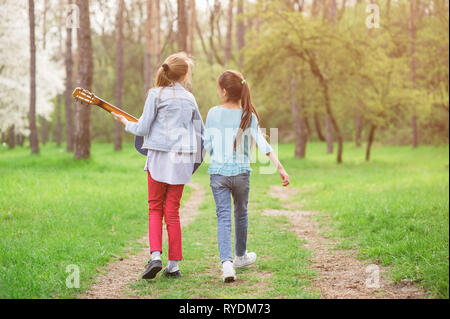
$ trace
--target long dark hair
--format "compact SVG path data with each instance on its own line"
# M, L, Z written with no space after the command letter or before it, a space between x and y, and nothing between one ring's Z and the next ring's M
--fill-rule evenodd
M249 85L241 73L231 70L227 70L220 75L218 79L218 84L221 89L225 89L227 93L227 102L240 102L242 109L242 113L241 120L238 133L234 142L234 150L236 151L237 143L241 137L243 133L251 124L252 118L252 114L255 114L259 124L260 119L258 114L253 104L252 103Z

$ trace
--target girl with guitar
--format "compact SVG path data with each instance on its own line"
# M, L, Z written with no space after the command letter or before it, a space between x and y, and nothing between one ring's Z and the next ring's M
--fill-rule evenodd
M144 168L148 175L149 229L149 236L151 259L142 275L142 279L153 279L162 269L161 255L162 251L162 221L164 217L167 226L168 238L168 253L169 265L164 271L164 276L175 277L181 276L177 261L182 260L182 238L179 214L180 202L185 184L188 183L194 171L202 160L202 136L204 128L202 119L195 98L185 87L189 83L187 78L192 64L190 59L183 53L170 55L159 69L155 81L155 87L149 91L142 115L137 122L129 121L126 116L112 112L115 120L123 124L126 131L137 136L144 136L142 149L147 151L147 160Z

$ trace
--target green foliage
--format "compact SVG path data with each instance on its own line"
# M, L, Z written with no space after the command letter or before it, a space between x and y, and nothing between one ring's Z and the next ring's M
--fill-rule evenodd
M206 120L206 116L210 108L217 105L221 103L221 101L217 93L217 80L219 76L224 70L222 66L218 64L208 64L207 61L200 56L198 59L195 59L195 65L193 77L193 93L196 99L204 121Z
M265 1L256 3L253 12L248 15L259 20L260 26L248 34L245 54L245 70L253 80L258 104L270 117L269 125L279 127L281 132L293 130L291 125L279 125L290 123L290 111L289 80L295 76L301 83L296 96L298 101L302 101L306 116L310 118L316 112L323 114L323 91L315 72L304 62L313 58L328 84L332 108L346 139L351 139L354 131L354 118L361 113L365 124L373 124L383 131L380 140L388 142L404 143L411 140L411 136L396 136L396 132L410 130L410 118L414 108L418 115L421 141L425 143L448 143L448 9L448 3L439 4L442 10L437 8L431 12L421 11L415 18L416 29L415 48L417 79L414 87L411 80L411 42L408 21L408 1L392 2L388 16L386 4L382 4L382 26L378 29L368 29L365 24L366 16L366 4L351 6L341 11L335 21L329 21L321 16L314 16L304 12L310 7L305 7L303 11L295 11L288 1Z
M322 16L325 4L320 2L317 17L310 14L311 8L308 4L300 12L292 0L246 3L244 19L246 23L246 44L242 52L244 58L243 73L248 78L255 104L262 118L262 127L278 127L280 136L284 140L294 139L291 105L291 96L302 105L302 111L311 126L310 138L316 139L313 122L315 114L323 126L325 110L323 89L318 78L305 60L305 54L312 54L329 87L329 96L333 112L341 129L344 139L352 140L355 130L355 117L361 115L365 127L371 124L378 126L376 138L385 143L408 144L411 140L410 118L414 109L417 113L421 143L448 143L449 63L448 2L434 2L434 11L425 1L415 19L416 32L415 36L416 84L413 88L411 80L411 42L408 22L409 6L406 0L391 2L388 13L387 3L381 3L381 29L368 29L365 24L367 16L365 3L350 5L339 11L335 21L330 21ZM217 39L216 53L208 52L209 27L207 23L200 27L206 48L197 39L195 43L193 90L204 118L210 107L220 103L216 92L218 75L228 68L238 69L236 59L239 55L235 48L233 58L227 65L221 65L209 57L215 54L223 56L222 40ZM144 90L144 62L145 42L143 38L143 28L136 29L127 24L125 30L125 62L123 108L137 117L141 114L146 94ZM115 78L115 37L112 29L93 36L94 56L94 90L96 94L114 103ZM95 141L113 142L114 122L101 110L94 108L92 112L92 135ZM176 50L173 34L168 31L161 60ZM298 86L293 94L290 87L292 79L296 79ZM153 60L153 74L161 62ZM131 141L132 137L125 133L125 141Z
M123 105L119 106L129 113L137 117L141 115L146 97L146 93L144 89L143 58L144 48L142 44L135 42L131 39L125 39L125 43L124 66L124 74ZM93 37L94 67L94 86L93 91L96 95L109 102L116 105L115 100L115 39L113 35L97 35ZM97 107L92 107L91 118L92 136L94 140L102 142L112 142L114 137L114 122L111 116L108 116L104 111ZM124 134L125 141L132 141L133 137L128 134Z

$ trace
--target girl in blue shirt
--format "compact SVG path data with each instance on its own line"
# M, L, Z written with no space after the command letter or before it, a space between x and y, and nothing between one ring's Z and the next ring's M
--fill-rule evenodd
M258 147L276 165L284 186L290 185L289 177L270 146L259 129L259 116L251 100L250 90L247 82L239 72L229 70L221 74L218 80L218 93L223 101L222 105L211 108L207 115L205 137L205 148L210 152L211 160L208 171L210 175L210 182L216 205L219 253L222 264L222 278L224 282L233 282L236 278L235 268L240 268L253 264L256 260L256 253L247 251L247 237L248 219L247 208L250 185L250 147L253 141ZM233 255L231 233L232 224L231 217L231 198L233 198L235 223L235 251L236 257L233 261Z

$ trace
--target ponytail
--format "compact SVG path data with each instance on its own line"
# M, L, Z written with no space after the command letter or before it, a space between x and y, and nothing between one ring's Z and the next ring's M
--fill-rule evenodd
M188 57L186 53L180 52L169 56L158 70L155 80L154 87L163 87L172 86L175 82L179 81L182 77L190 73L193 66L192 60ZM189 77L187 77L186 81L190 81Z
M242 113L241 120L238 133L237 132L236 138L234 142L234 150L236 151L238 141L239 141L243 133L247 128L251 126L252 116L254 113L259 123L260 119L258 114L253 104L252 103L250 89L248 84L246 80L242 78L241 84L242 82L241 101Z
M172 80L170 68L167 63L164 63L158 70L155 80L154 86L157 87L166 87L172 85L174 81Z

